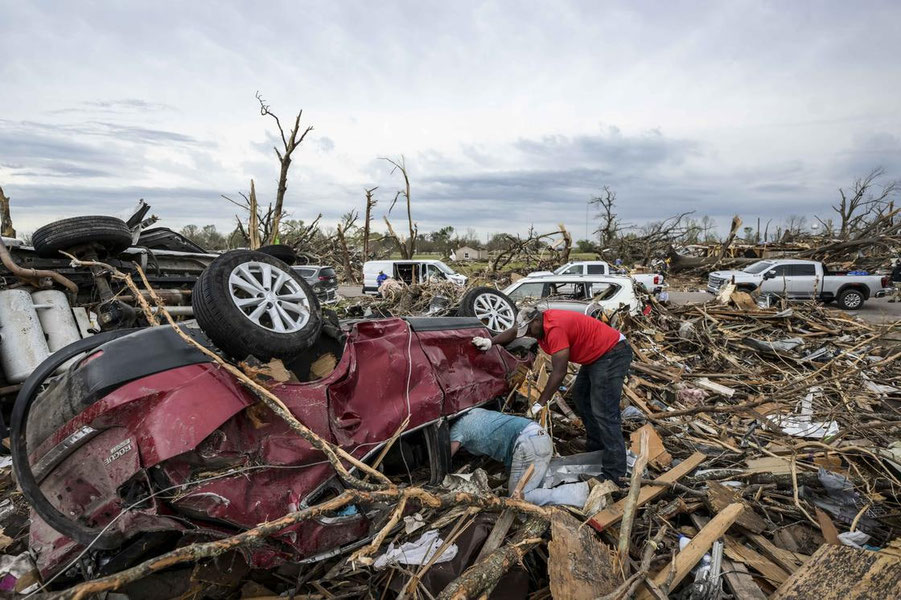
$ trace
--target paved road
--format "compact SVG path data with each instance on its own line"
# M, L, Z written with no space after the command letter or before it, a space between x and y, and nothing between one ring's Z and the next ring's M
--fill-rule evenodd
M901 303L890 303L887 298L869 299L859 311L840 311L853 315L859 316L866 321L874 323L886 323L901 319ZM670 300L676 304L702 303L711 299L712 295L705 292L680 292L670 291Z
M347 298L351 298L355 297L362 296L362 286L346 286L340 285L338 289L338 293L342 296Z
M889 303L887 298L868 300L860 311L847 311L859 316L865 320L874 323L883 323L895 321L901 319L901 303ZM670 291L670 299L674 304L702 303L709 300L713 297L705 292L682 292ZM340 286L338 292L343 296L350 298L362 295L361 286Z

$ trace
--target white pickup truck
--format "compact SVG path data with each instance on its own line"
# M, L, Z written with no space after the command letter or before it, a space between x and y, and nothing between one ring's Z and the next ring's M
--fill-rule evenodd
M649 293L658 293L665 287L663 274L627 273L614 273L608 263L604 261L578 261L565 264L552 272L548 271L540 271L529 273L528 277L547 275L607 275L628 274L636 283L640 285Z
M842 309L853 310L860 309L868 298L886 296L891 290L890 277L877 275L852 275L842 272L829 272L820 261L780 259L758 261L741 270L716 271L709 273L707 291L716 294L727 282L734 282L737 289L745 291L758 291L765 294L772 294L794 299L818 299L828 303L834 300Z

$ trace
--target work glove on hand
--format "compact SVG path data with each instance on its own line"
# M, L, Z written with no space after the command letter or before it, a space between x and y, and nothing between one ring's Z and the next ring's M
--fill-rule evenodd
M543 405L537 402L536 401L529 409L526 414L527 418L533 419L537 418L540 414L541 410L543 409Z
M489 338L481 337L476 336L472 338L472 342L475 347L482 351L488 351L492 347L492 343Z

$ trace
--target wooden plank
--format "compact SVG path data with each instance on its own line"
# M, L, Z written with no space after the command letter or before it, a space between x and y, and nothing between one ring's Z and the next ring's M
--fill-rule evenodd
M747 474L768 473L777 474L789 474L791 471L791 462L787 459L776 457L766 457L748 460L746 462L748 469L744 472Z
M551 519L551 540L548 544L548 572L551 593L554 598L563 598L574 600L592 600L614 591L622 580L618 570L613 567L613 551L598 539L597 535L590 530L581 526L581 522L570 515L560 512L555 512Z
M631 446L631 451L637 455L640 454L640 441L642 432L648 431L648 463L657 469L661 470L671 465L672 461L672 456L667 452L659 435L651 424L647 424L630 434Z
M748 533L748 536L760 549L762 553L769 558L787 572L792 573L803 564L797 557L795 553L776 546L769 540L761 535Z
M692 382L693 385L700 388L731 398L735 394L736 390L732 388L713 382L706 378L702 378Z
M842 545L838 537L838 531L831 519L823 510L816 508L816 516L822 533L827 543L835 545Z
M475 562L480 561L500 546L507 534L515 519L515 513L508 509L503 511L497 520L489 535L486 539Z
M714 542L724 534L744 510L743 504L736 503L726 508L709 521L688 544L685 548L672 559L671 563L659 571L651 580L660 587L667 581L672 573L673 577L668 586L668 590L675 589L682 580L710 549ZM652 600L655 596L647 589L642 587L636 597L640 600Z
M742 563L724 559L722 562L722 573L727 585L731 590L735 600L766 600L766 595L762 592L757 584Z
M628 386L624 386L623 390L628 398L640 408L646 415L651 415L655 412L638 393Z
M874 599L885 600L901 598L901 558L884 552L875 552L856 549L841 545L823 544L807 563L796 571L772 596L772 600L867 600Z
M775 585L783 584L790 576L787 572L771 561L762 555L751 549L743 545L733 538L727 536L725 546L725 554L734 561L740 562L755 570L762 575L769 581Z
M654 481L665 485L650 484L642 487L637 503L639 507L660 495L668 489L668 484L676 482L689 473L707 459L703 453L696 452L672 469L663 474ZM588 520L589 524L599 532L622 519L626 499L622 499L611 506L596 514Z
M756 514L750 506L741 499L740 495L726 486L714 481L709 481L707 484L708 488L707 493L707 503L714 512L719 512L731 504L738 502L743 504L746 509L740 516L737 522L742 527L755 533L761 533L766 529L767 525L763 518Z

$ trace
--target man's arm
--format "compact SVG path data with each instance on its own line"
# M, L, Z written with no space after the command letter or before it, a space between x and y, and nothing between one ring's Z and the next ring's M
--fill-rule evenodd
M461 446L461 442L457 441L452 441L450 445L450 449L452 457L454 455L455 455Z
M570 353L569 348L565 348L551 355L551 371L547 383L538 400L539 405L545 406L562 383L567 373Z
M517 327L513 327L494 336L491 339L492 345L499 345L504 346L510 343L516 339Z

